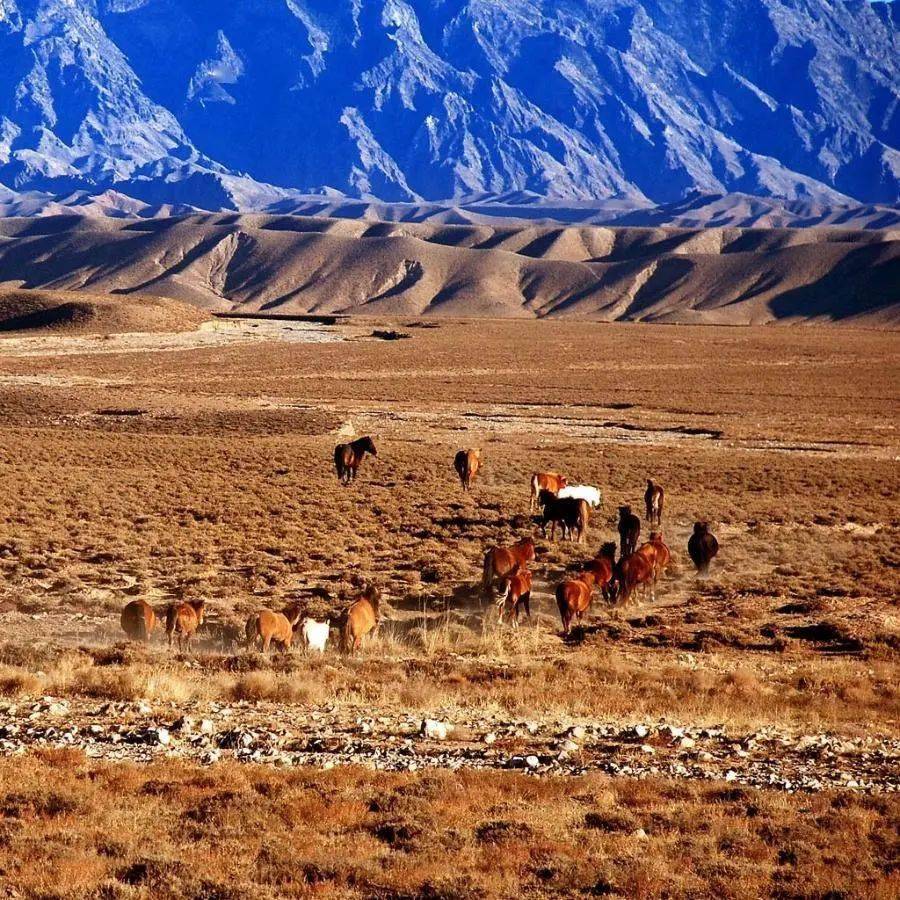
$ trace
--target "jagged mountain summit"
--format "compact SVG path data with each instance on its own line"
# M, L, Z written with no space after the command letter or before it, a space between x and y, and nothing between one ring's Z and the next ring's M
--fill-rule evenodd
M402 202L524 194L557 202L615 201L625 209L677 203L687 196L737 193L826 206L897 203L900 197L900 42L895 11L858 0L509 0L43 0L0 0L0 184L14 192L37 191L55 195L112 190L145 204L260 210L308 194Z

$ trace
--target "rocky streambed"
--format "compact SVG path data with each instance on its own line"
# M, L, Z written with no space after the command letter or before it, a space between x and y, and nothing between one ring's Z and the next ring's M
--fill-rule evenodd
M445 717L425 720L411 714L367 715L363 710L347 706L283 707L269 703L185 703L112 702L48 697L0 703L0 755L16 755L38 748L80 748L89 758L138 762L171 756L210 766L226 759L266 765L330 767L355 764L379 770L414 771L421 768L523 770L538 776L575 776L592 771L614 776L713 779L793 792L838 789L869 792L896 792L900 787L900 740L882 735L851 737L825 733L805 734L768 728L740 733L723 727L695 726L663 722L517 721L499 718Z

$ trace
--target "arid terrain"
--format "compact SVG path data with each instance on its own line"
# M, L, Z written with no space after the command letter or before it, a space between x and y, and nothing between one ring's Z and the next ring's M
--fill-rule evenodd
M606 227L583 225L569 227L499 221L466 223L387 221L306 216L220 213L143 219L61 215L0 219L0 287L160 295L218 311L269 314L344 314L397 317L504 317L733 325L811 322L873 327L900 327L900 232L888 223L881 228Z
M898 893L900 522L900 347L895 333L837 328L646 326L563 320L363 319L333 322L190 318L181 306L95 335L81 313L46 316L47 302L35 300L39 326L0 335L0 891L15 897L308 897L895 897ZM656 596L613 607L596 597L583 626L564 641L552 590L614 534L617 508L628 502L639 512L648 476L667 490L663 532L674 558ZM298 600L313 617L337 617L362 586L374 583L383 591L383 621L358 655L250 652L240 643L247 615ZM550 469L603 490L584 545L545 539L529 513L529 477ZM531 619L514 631L478 591L484 550L530 535L538 542ZM118 613L135 596L162 610L175 599L206 598L210 612L190 653L171 652L158 631L147 646L125 641ZM368 433L379 448L350 488L338 485L331 457L336 442ZM707 519L722 546L707 578L697 578L685 549L694 520ZM470 494L462 492L451 462L462 447L481 447L485 468Z

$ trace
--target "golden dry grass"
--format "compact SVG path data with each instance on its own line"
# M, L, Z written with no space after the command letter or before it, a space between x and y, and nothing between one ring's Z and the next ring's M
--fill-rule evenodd
M537 779L515 774L453 773L378 774L355 768L287 771L229 765L203 770L170 761L142 767L89 763L73 751L52 751L0 762L3 816L0 873L24 897L276 898L291 897L491 898L585 896L717 898L800 897L891 898L900 890L897 868L896 799L830 794L797 797L724 785L605 778Z

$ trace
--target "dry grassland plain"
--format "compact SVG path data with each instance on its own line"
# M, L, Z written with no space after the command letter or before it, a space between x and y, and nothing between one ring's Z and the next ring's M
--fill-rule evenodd
M721 762L738 781L648 772L640 741L627 752L644 761L620 772L586 765L581 775L556 764L543 744L535 774L502 771L502 763L452 770L442 749L416 770L377 772L377 757L335 768L240 765L227 757L210 767L148 751L148 762L61 746L66 715L29 744L27 715L45 696L67 702L73 719L106 731L150 708L155 718L237 716L312 733L319 714L346 730L422 716L464 724L477 744L483 729L510 730L509 753L528 754L531 722L538 742L580 723L628 730L638 722L747 733L826 734L842 741L898 742L898 534L900 349L896 334L848 329L637 326L556 322L368 322L310 329L327 342L299 340L297 323L235 326L217 341L17 334L0 339L0 627L0 886L26 897L498 897L543 896L890 897L898 894L896 755L862 760L876 785L810 790L742 784L749 743ZM667 490L663 531L675 559L656 595L621 610L597 601L572 642L561 640L552 587L614 534L616 507L629 502L639 513L648 476ZM314 616L336 615L360 587L373 581L384 591L384 622L359 656L251 653L232 643L250 612L299 599ZM528 513L528 481L534 470L557 470L604 492L584 546L543 539ZM477 594L484 550L531 534L537 538L533 619L514 633ZM211 612L192 654L170 653L158 632L148 647L126 643L117 621L123 604L140 595L160 611L173 599L206 597ZM348 489L338 485L330 458L335 443L349 433L373 435L379 451ZM685 546L696 519L708 519L723 548L707 579L696 579ZM451 463L461 447L482 447L485 469L471 494L462 493ZM409 337L374 340L372 330L387 327Z

